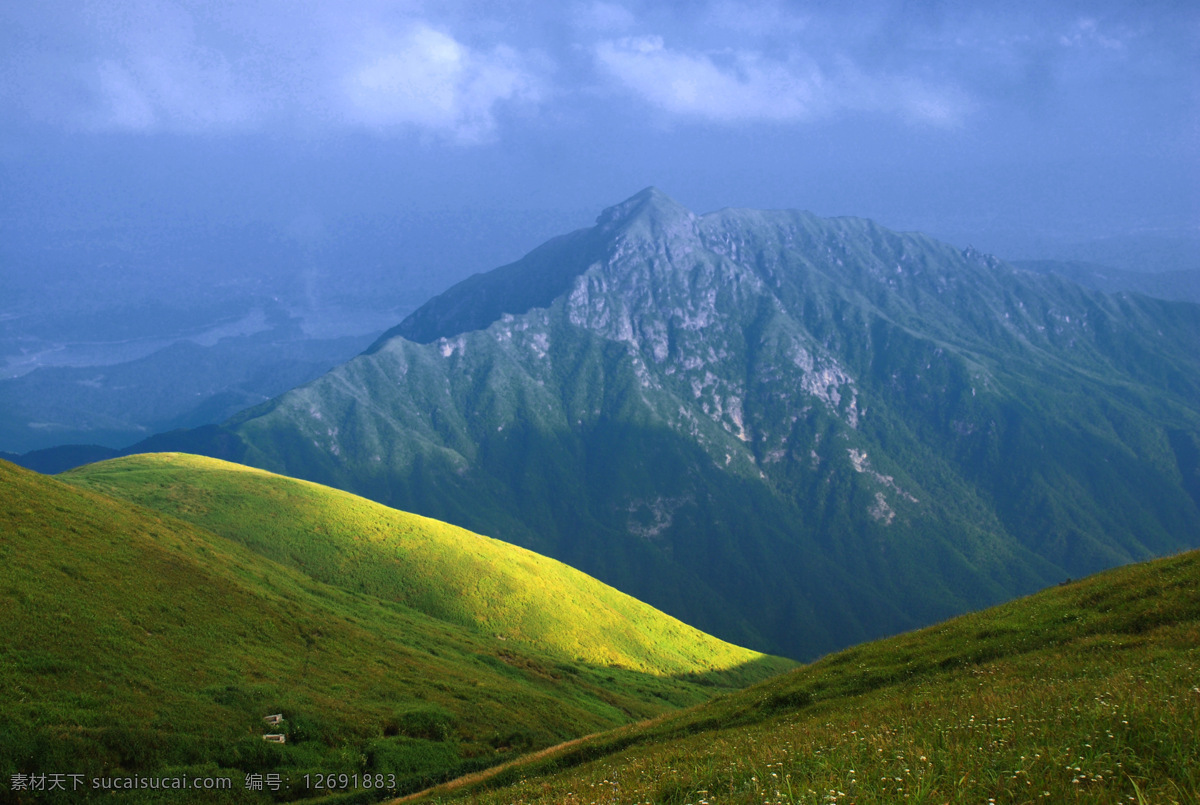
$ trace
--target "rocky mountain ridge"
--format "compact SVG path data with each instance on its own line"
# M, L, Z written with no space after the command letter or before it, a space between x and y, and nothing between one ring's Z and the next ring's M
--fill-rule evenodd
M423 306L356 360L225 423L219 452L226 457L343 488L548 553L724 639L801 658L928 622L1115 564L1200 544L1200 306L1100 294L919 235L894 233L861 218L822 219L807 213L728 210L697 216L652 188L601 214L596 226L553 240L516 263L466 280Z

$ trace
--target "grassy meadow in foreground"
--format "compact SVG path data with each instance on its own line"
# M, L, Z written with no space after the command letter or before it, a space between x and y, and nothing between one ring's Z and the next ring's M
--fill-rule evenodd
M1200 551L1184 555L1114 570L920 631L852 648L754 687L645 724L624 727L458 786L430 791L425 802L520 803L652 803L662 805L845 803L1200 803Z
M767 673L787 662L747 653L748 667L710 676L703 661L688 668L676 657L675 676L573 660L527 633L521 641L431 615L403 601L384 599L272 560L230 539L183 520L0 462L0 624L0 777L0 801L55 801L55 795L19 793L10 788L13 774L80 774L105 777L191 775L232 777L233 792L206 794L209 801L265 801L323 794L302 784L305 773L393 774L397 793L490 765L525 751L706 700L740 674ZM278 794L248 792L243 785L247 774L279 774L285 785ZM284 713L285 746L264 743L263 715ZM141 791L104 801L180 801L178 792L153 793ZM733 647L717 647L711 666L737 655ZM84 791L58 795L60 801L77 801ZM377 790L362 792L367 800L385 795Z

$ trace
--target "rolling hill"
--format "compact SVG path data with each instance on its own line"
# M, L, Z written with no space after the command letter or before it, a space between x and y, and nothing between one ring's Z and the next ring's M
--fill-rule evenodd
M1014 802L1200 802L1200 777L1195 739L1200 721L1200 553L1192 553L1111 571L926 629L849 649L761 684L677 714L599 735L427 793L422 802L522 803L651 802L661 805L704 802L738 804Z
M139 449L202 452L329 485L513 542L566 562L695 626L739 644L800 658L933 622L1108 567L1200 545L1200 305L1092 292L1061 278L1021 270L985 255L853 218L824 219L798 211L721 210L698 217L652 188L604 212L594 227L551 240L516 263L468 279L418 309L364 354L312 382L208 430L166 435Z
M724 645L564 567L503 544L330 491L326 501L317 487L201 459L161 455L94 467L87 483L151 484L167 491L194 476L199 494L187 511L212 519L225 498L242 515L252 509L277 522L270 537L284 544L285 561L272 561L268 545L248 545L152 509L72 485L0 462L0 618L9 626L0 637L0 772L8 796L25 801L11 786L12 775L60 773L95 777L216 775L233 780L234 793L209 792L214 802L255 799L243 786L246 774L278 774L286 784L282 799L327 792L303 786L305 773L385 774L402 791L454 773L489 765L510 754L703 700L716 691L780 671L788 663ZM529 612L543 610L547 629L572 599L593 609L573 634L592 628L586 646L565 646L558 633L540 634ZM414 571L426 560L474 568L473 578ZM355 536L314 515L319 509L350 518ZM355 571L355 564L375 565L386 548L392 563L373 576ZM286 525L292 506L306 501L316 507ZM288 736L283 746L263 742L271 729ZM415 565L403 557L405 545L421 546ZM262 717L282 712L284 724L267 728ZM609 601L625 616L605 619ZM71 802L83 792L64 791L59 798ZM157 801L143 791L127 801ZM32 799L54 801L45 791Z
M768 658L715 639L553 559L428 518L397 511L349 493L223 461L185 454L148 454L110 460L80 468L61 476L69 483L173 515L247 547L258 554L330 585L400 604L430 616L570 660L602 667L619 667L662 676L727 673L732 684L746 683L737 677L739 666Z

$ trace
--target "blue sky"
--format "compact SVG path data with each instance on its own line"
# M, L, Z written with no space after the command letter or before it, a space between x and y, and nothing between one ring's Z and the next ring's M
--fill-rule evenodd
M259 221L285 229L415 210L555 210L564 224L585 225L600 210L653 183L697 212L728 206L803 208L825 215L854 214L1002 251L1034 243L1139 231L1194 231L1200 224L1200 7L1196 3L618 2L479 2L47 0L0 7L0 223L11 227L149 225L158 220Z

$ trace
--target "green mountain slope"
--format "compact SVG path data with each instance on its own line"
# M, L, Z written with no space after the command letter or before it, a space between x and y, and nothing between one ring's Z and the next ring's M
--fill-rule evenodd
M553 241L519 262L460 284L424 306L362 356L207 433L169 437L153 448L209 453L351 491L552 555L706 631L740 644L801 657L931 622L1108 567L1200 544L1200 306L1106 295L916 235L894 233L859 218L822 219L806 213L727 210L696 216L653 189L603 213L596 227Z
M532 803L614 802L769 804L779 803L1200 802L1200 776L1195 739L1200 720L1200 555L1193 553L1116 570L912 633L856 647L748 689L655 721L619 729L510 766L498 774L430 792L423 802Z
M255 552L325 583L401 604L434 617L568 659L602 667L614 666L663 676L729 672L731 684L747 663L772 664L762 655L719 641L563 564L518 547L419 516L397 511L348 493L222 461L184 454L147 454L93 464L65 474L62 480L174 515L248 547Z
M235 802L254 798L242 785L246 773L276 773L292 785L283 798L323 793L305 786L304 773L386 774L400 791L458 771L487 766L515 748L536 747L702 700L739 678L767 674L781 665L743 653L750 666L710 675L706 668L735 662L740 650L714 645L716 658L672 656L659 665L675 669L676 677L570 660L560 650L498 637L479 627L433 617L412 606L360 592L354 578L328 584L192 523L0 462L0 620L9 627L0 632L0 778L8 797L13 774L83 774L85 778L134 775L219 775L233 779ZM557 594L604 597L593 582L567 572L547 579ZM284 713L285 746L265 744L263 716ZM403 525L412 541L443 536L439 525L412 520ZM179 481L188 461L168 456L164 485ZM507 564L512 557L474 536L479 555ZM316 543L294 543L292 557L326 558ZM268 493L286 486L281 478L259 502L263 512L284 515ZM678 644L694 650L706 640L689 632ZM236 482L204 489L204 493L235 494ZM480 566L479 586L491 581L496 568ZM514 561L552 570L522 555ZM74 801L83 792L70 790L59 799ZM148 473L155 462L142 462L134 472ZM628 638L628 628L612 638L617 646ZM200 471L230 474L230 469L210 466ZM219 499L200 496L210 511ZM594 641L604 645L610 636L598 631Z

